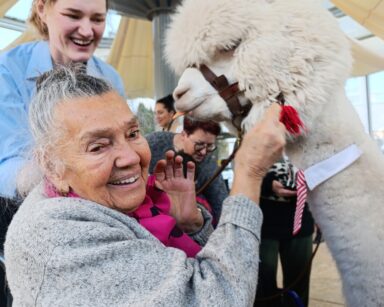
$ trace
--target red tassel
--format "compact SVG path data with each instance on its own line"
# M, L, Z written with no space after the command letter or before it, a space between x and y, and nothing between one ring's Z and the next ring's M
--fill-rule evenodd
M287 106L283 105L282 108L280 115L280 120L285 126L287 130L287 131L296 136L300 135L302 130L304 129L304 125L300 118L298 113L293 106Z

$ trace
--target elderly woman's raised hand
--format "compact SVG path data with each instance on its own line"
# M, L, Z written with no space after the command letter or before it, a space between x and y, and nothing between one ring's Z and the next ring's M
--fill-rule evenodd
M177 224L181 230L188 233L198 231L202 226L204 221L201 213L198 209L196 203L195 184L194 182L195 166L193 162L188 162L186 176L185 178L183 173L182 156L175 156L174 151L168 151L166 154L166 159L158 161L154 169L154 174L156 178L156 186L167 193L171 201L171 208L170 213L176 220Z
M231 195L238 194L243 194L256 202L259 202L261 182L273 163L281 157L285 143L285 127L279 120L281 108L277 103L269 107L261 121L257 124L244 136L243 141L235 157L235 175Z

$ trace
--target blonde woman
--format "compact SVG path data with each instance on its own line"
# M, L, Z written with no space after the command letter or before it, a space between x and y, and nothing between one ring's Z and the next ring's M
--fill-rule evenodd
M109 0L33 0L29 21L41 37L41 40L23 44L0 55L0 171L0 195L11 198L15 196L16 178L18 171L25 160L22 154L23 150L31 144L31 136L27 124L29 103L35 90L35 80L41 74L51 70L56 64L83 63L88 74L108 80L121 96L125 96L122 80L113 68L93 55L102 37L105 27L105 23Z

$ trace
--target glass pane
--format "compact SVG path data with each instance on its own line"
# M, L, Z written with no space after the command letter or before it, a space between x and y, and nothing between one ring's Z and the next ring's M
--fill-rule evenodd
M348 36L353 37L358 39L361 38L368 36L371 34L366 28L357 22L349 16L345 16L337 19L339 23L340 27Z
M30 10L32 4L32 0L18 0L13 7L9 9L5 16L7 17L14 18L20 20L25 20L28 18Z
M366 97L366 86L365 77L357 77L355 78L351 78L347 80L345 88L346 90L346 94L348 98L354 107L358 114L364 126L366 132L369 133L368 116L367 104Z
M105 38L114 38L118 29L120 22L121 18L122 17L115 12L116 11L110 10L109 10L107 15L106 24L105 30L103 36Z
M7 29L5 28L1 28L0 26L0 38L1 36L0 45L0 51L11 43L18 37L21 35L21 32Z
M369 76L369 82L371 109L371 119L372 135L377 142L383 153L384 153L384 86L383 88L384 80L384 72L379 72Z

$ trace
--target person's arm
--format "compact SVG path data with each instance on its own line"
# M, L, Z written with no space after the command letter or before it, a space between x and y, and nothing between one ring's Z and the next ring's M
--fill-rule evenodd
M188 234L191 238L195 240L200 246L204 246L207 242L214 229L212 225L212 216L209 212L203 205L197 204L198 207L201 212L203 219L203 223L202 227L198 230L194 232Z
M0 65L0 141L0 195L8 197L14 197L16 188L16 179L19 171L25 160L23 156L31 138L28 126L28 120L27 107L24 102L22 97L18 90L20 84L17 85L10 72L4 67Z
M243 137L242 144L235 157L235 166L234 180L230 194L233 195L243 193L253 201L258 202L261 194L261 184L263 179L274 162L278 160L282 155L282 149L281 145L285 143L285 130L284 125L280 122L279 117L281 107L276 104L272 104L268 109L261 122Z
M259 237L262 215L257 205L244 196L232 196L227 198L223 207L223 218L203 249L197 254L196 258L188 258L184 252L178 249L166 247L132 219L108 208L95 209L96 203L86 208L81 204L82 200L70 199L61 199L55 203L43 203L44 211L32 210L26 214L25 210L32 209L27 206L19 214L8 233L6 247L7 273L16 305L30 305L20 304L20 300L39 306L67 306L75 304L81 306L218 306L248 306L253 301L257 284L258 252ZM49 219L33 225L34 231L29 233L28 238L21 235L28 224L24 219L39 221L48 210ZM77 202L67 206L66 201ZM66 210L61 214L56 210ZM26 239L20 242L20 236Z
M297 195L297 191L288 189L280 182L276 180L273 180L272 185L272 190L277 196L282 197L294 197Z
M296 190L289 189L284 186L278 179L276 173L276 167L278 168L283 163L288 163L286 162L280 162L275 164L275 168L273 167L270 169L266 175L263 180L262 185L261 195L265 197L268 197L272 195L275 195L279 197L295 197L297 194ZM289 163L287 167L292 167Z

